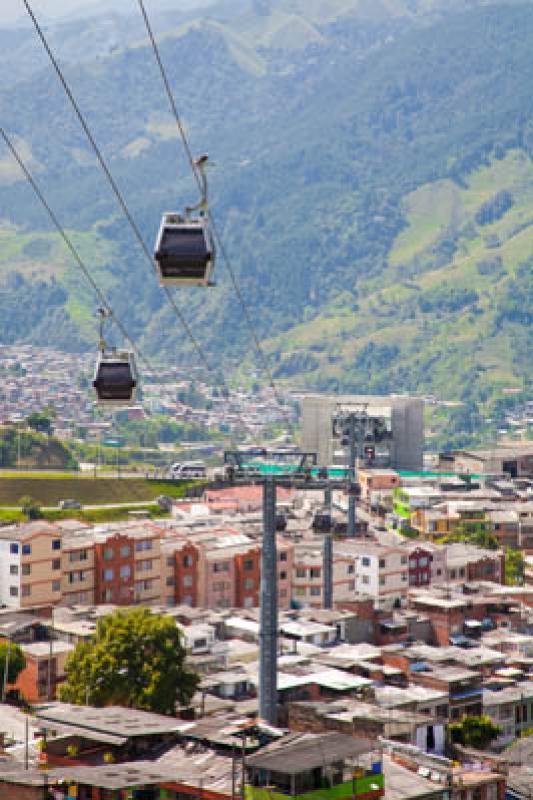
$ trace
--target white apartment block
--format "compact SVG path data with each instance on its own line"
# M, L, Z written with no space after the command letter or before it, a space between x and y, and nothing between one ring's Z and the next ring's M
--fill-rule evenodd
M371 596L377 608L388 610L400 607L406 599L409 585L409 555L405 548L381 546L374 543L356 542L345 542L338 545L338 552L344 556L352 558L355 568L354 572L355 594Z

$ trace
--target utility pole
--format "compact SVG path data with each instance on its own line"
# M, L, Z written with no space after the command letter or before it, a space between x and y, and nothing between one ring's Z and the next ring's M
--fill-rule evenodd
M51 673L52 669L53 647L53 636L51 628L49 631L50 638L49 643L49 658L48 662L47 683L47 697L48 701L52 701L51 690Z
M8 634L7 641L7 647L5 659L4 672L2 690L2 703L5 703L7 689L8 679L9 662L10 658L11 640Z
M277 724L277 647L278 625L277 568L276 527L276 481L273 476L265 479L263 486L263 539L261 561L260 608L260 717L272 726Z
M323 605L324 609L331 609L333 606L333 548L332 537L330 533L324 535L323 544Z
M354 414L349 414L349 479L351 484L355 484L357 475L356 474L357 445L356 432L356 418ZM349 538L355 538L356 534L356 498L354 493L350 492L348 498L348 523L347 534Z

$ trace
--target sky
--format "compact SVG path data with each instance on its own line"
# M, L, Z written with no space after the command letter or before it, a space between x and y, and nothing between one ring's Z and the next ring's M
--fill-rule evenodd
M118 12L136 11L136 5L135 0L30 0L30 4L35 13L41 16L56 17L66 15L71 15L81 9L85 11L96 10L112 10ZM22 0L0 0L0 26L13 23L27 16ZM186 6L206 5L205 0L147 0L147 9L167 8L171 7L182 8Z

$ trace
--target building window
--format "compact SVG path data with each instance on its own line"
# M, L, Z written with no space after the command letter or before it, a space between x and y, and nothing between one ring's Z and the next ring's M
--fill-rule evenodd
M174 586L175 583L174 578L173 576L168 576L166 579L166 586Z
M362 566L367 567L369 567L371 563L371 561L369 557L365 556L363 556L361 560Z
M254 589L254 580L251 578L246 578L244 586L245 590L250 590Z
M282 580L286 580L287 578L287 572L285 571L281 571L279 574L279 579Z
M166 564L168 567L172 567L174 566L174 562L175 560L173 554L172 556L168 556L166 559Z
M113 568L107 568L103 570L103 580L106 581L112 581L114 577L114 572Z
M191 555L185 555L183 558L183 566L187 568L193 566L193 556Z
M55 570L59 570L61 567L61 560L59 559L53 559L52 562L52 569Z
M295 589L295 595L298 596L305 596L305 588L301 587L299 587Z
M407 556L402 556L401 559L401 564L403 565L407 564Z
M124 544L120 546L120 557L124 559L129 557L131 553L131 549L129 545L125 544Z
M153 545L152 544L152 540L140 540L136 542L136 551L139 552L145 550L151 550Z
M183 579L183 586L189 588L193 586L193 577L189 575L185 575Z
M315 579L320 578L321 574L321 570L317 568L311 568L310 571L310 577L311 579Z
M310 591L311 596L320 596L321 592L321 588L319 587L312 587L311 586Z
M105 602L112 602L113 598L113 591L111 588L107 588L103 590L102 595L102 600Z
M31 594L31 586L27 585L23 585L22 588L22 596L25 597L30 596Z
M60 591L60 581L58 580L54 580L52 583L52 590L53 592L57 592Z
M18 575L19 573L18 565L10 565L10 574L13 575Z
M19 545L16 543L11 543L10 546L10 553L13 554L18 554L19 552Z
M244 561L244 570L249 571L253 570L254 566L254 562L252 559L248 559Z
M22 575L24 575L26 576L31 574L31 565L29 564L23 564L22 567Z
M253 606L253 598L251 597L245 597L244 600L244 608L252 608Z
M428 565L428 560L427 556L426 556L419 558L419 567L427 567Z
M31 544L23 544L22 547L22 554L25 555L30 555L31 553Z
M287 552L284 551L279 554L279 561L287 561Z
M380 586L384 586L386 582L386 577L384 576L380 576L379 581Z
M379 567L381 568L385 568L386 566L386 561L383 557L382 559L379 559Z
M408 576L406 572L404 572L401 574L401 578L402 582L406 582L408 578Z
M367 585L370 583L370 579L368 575L363 575L362 578L362 583L366 585Z
M14 597L18 597L19 593L18 587L14 586L10 586L10 596Z
M114 558L114 552L113 548L109 547L103 549L103 559L106 560L113 560Z
M350 591L354 591L355 589L355 583L354 581L350 581L348 585L349 592Z
M129 578L131 575L131 567L128 565L124 565L120 567L120 577L123 578Z
M60 550L61 548L61 540L59 539L54 539L52 542L52 549L55 550Z
M349 564L347 568L347 574L354 574L355 570L355 568L353 564Z
M216 573L221 572L225 572L229 571L229 566L228 562L215 562L213 565L213 571Z

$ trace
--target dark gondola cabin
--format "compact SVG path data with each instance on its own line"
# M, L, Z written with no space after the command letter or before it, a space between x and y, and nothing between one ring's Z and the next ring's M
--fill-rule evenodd
M113 407L123 407L132 405L136 400L137 380L137 375L133 353L126 351L107 351L100 354L97 361L93 383L97 397L97 405Z
M210 277L214 266L215 250L207 218L185 219L180 214L170 213L164 215L158 234L154 256L162 285L181 285L206 286L210 284Z

